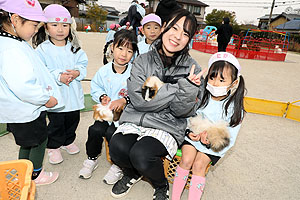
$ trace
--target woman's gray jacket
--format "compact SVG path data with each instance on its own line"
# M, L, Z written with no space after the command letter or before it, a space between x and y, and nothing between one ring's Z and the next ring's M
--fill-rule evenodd
M128 93L131 103L127 105L120 118L120 124L128 122L141 126L151 128L163 130L171 134L180 146L184 140L185 131L187 124L187 118L194 115L199 105L202 94L202 89L203 77L202 79L200 87L191 82L187 79L192 65L195 64L195 74L198 74L201 70L200 66L188 55L183 58L180 55L175 62L175 64L168 68L164 68L161 58L155 47L152 50L145 54L138 56L135 60L132 67L131 74L127 82ZM142 96L142 87L145 81L150 76L156 76L165 83L159 90L154 98L150 101L145 101Z

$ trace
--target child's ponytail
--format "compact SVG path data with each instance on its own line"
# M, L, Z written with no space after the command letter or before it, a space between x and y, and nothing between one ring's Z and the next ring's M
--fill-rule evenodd
M109 52L106 52L109 50L110 52L110 47L109 49L108 47L113 43L113 40L111 40L107 42L104 47L103 54L103 63L104 65L108 63L107 55L111 53Z
M226 116L228 113L228 109L231 103L233 103L233 114L230 121L229 126L234 127L240 124L244 117L246 112L244 108L244 98L246 89L245 88L245 83L243 78L241 74L239 78L239 83L238 87L233 95L230 95L229 100L226 102L225 107L225 112Z

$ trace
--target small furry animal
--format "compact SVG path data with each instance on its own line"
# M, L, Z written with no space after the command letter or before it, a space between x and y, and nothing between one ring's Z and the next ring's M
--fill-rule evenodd
M94 119L102 122L103 121L111 122L114 121L118 121L124 108L114 111L116 110L111 110L109 109L110 103L104 106L101 104L93 105L93 111L94 109L93 117Z
M227 127L227 123L224 121L220 121L216 123L212 123L207 119L203 119L201 115L198 115L198 116L190 118L189 122L188 127L192 132L196 134L200 134L201 132L206 131L207 133L207 139L208 139L210 143L210 147L213 151L218 152L222 150L229 145L230 141L230 135Z
M158 91L163 85L164 84L158 77L154 76L149 76L151 77L148 77L142 87L142 97L147 101L149 101L153 99L156 95Z

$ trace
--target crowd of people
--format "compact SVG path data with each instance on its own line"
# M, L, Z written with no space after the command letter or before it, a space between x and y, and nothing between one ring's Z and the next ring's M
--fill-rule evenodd
M171 198L175 200L180 198L187 180L187 175L192 171L188 200L200 200L205 184L205 170L209 164L215 165L234 144L245 114L243 102L245 91L245 85L238 60L231 53L221 52L212 55L208 63L208 69L202 69L189 53L189 44L197 29L197 21L194 15L170 1L162 0L158 12L145 15L144 7L134 0L129 9L128 22L123 29L120 25L112 24L106 38L105 53L108 48L113 60L103 59L104 63L95 74L91 82L91 95L94 101L114 111L123 110L119 121L110 121L96 120L88 129L86 145L87 159L83 161L83 166L79 173L79 178L88 179L100 164L97 159L101 153L104 139L108 142L110 156L113 163L103 179L104 183L112 185L111 195L116 198L124 197L138 181L145 177L154 188L153 199L160 200L169 199L169 184L164 173L162 158L173 159L178 149L182 149L182 158L176 170ZM47 148L49 163L57 165L64 161L60 150L64 150L72 156L80 151L76 144L76 130L80 120L80 111L84 106L84 97L81 82L85 77L87 72L88 57L79 44L76 32L72 25L74 21L67 9L60 5L54 4L47 6L43 11L38 1L4 0L0 2L0 87L0 123L6 123L15 138L16 144L20 146L19 159L29 159L33 164L32 180L38 185L52 184L59 178L59 172L46 172L43 167L44 154ZM160 88L154 83L146 88L145 84L153 76L161 82ZM162 7L171 4L177 8L166 16ZM196 120L196 124L210 124L208 128L201 127L197 129L190 125ZM138 32L142 33L143 37L137 38ZM224 124L223 129L218 126L220 122ZM152 97L145 99L145 93ZM46 115L50 121L47 125ZM32 47L28 42L32 39Z

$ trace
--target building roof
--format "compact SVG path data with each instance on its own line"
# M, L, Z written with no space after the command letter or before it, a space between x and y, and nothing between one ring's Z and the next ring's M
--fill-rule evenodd
M281 30L300 30L300 18L298 19L292 20L287 22L283 24L281 24L275 27L276 29Z
M101 8L105 10L110 14L112 14L119 15L120 11L116 10L115 7L108 6L104 6L100 5Z
M273 21L277 19L277 18L284 17L288 20L293 20L297 18L300 18L300 15L296 14L287 14L284 12L280 13L282 14L273 14L271 18L271 21ZM257 19L264 20L268 20L270 15L268 14L266 14L266 15L259 18Z
M204 7L208 7L208 5L200 1L196 0L175 0L179 3L183 3L191 5L201 6Z

